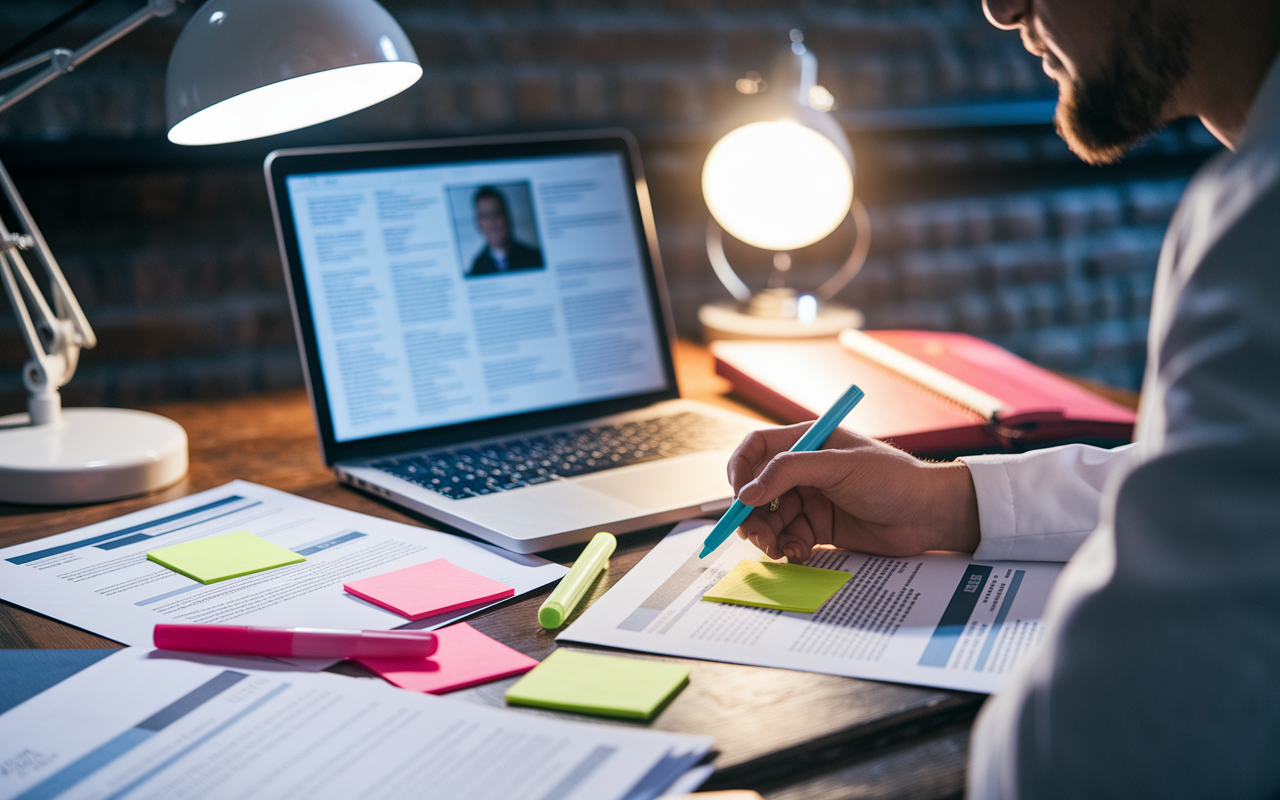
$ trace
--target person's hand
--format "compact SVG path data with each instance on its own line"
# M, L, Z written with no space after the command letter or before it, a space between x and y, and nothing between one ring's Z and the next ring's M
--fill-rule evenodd
M962 462L938 463L923 462L889 445L837 428L821 451L788 452L811 423L751 432L730 458L727 475L739 501L755 507L738 531L771 558L786 556L791 563L806 562L816 544L891 556L913 555L929 550L974 551L978 545L979 531L976 495L968 469ZM770 511L770 503L777 498L777 510Z

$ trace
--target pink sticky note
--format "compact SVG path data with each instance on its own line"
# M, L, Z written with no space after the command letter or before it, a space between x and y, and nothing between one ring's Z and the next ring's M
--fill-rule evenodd
M357 660L392 684L409 690L439 694L466 688L524 673L537 666L539 662L485 635L464 622L434 631L438 639L438 651L428 659L410 660L375 658L361 658Z
M489 602L514 595L514 588L456 566L443 559L436 560L345 584L344 589L351 594L390 610L411 620L416 620Z

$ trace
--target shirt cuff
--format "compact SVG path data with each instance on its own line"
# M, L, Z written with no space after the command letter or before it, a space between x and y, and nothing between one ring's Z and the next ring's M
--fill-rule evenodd
M975 490L977 499L981 536L974 558L980 560L1009 560L1017 532L1017 512L1011 478L1007 469L1008 455L991 455L986 456L970 456L959 459L968 467Z

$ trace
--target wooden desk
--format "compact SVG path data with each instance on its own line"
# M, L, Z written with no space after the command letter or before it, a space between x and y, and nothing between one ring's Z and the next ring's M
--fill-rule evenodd
M798 672L696 661L689 686L652 724L654 728L716 736L716 772L706 788L753 788L770 798L949 797L962 793L969 724L984 696ZM425 526L427 522L337 484L320 459L306 393L299 390L239 399L168 404L151 409L182 423L190 438L191 469L184 481L159 494L107 504L72 508L46 508L0 505L0 546L10 546L131 512L241 478L370 515ZM117 643L11 605L0 603L0 648L119 648ZM554 635L538 626L535 613L548 590L503 604L469 620L476 628L540 660L555 648ZM745 413L756 413L727 396L728 383L713 374L710 354L702 347L681 342L675 354L683 394ZM623 576L666 532L667 527L624 536L604 578L597 582L582 609ZM453 694L452 698L503 706L502 694L514 679ZM581 550L581 545L544 554L569 564ZM342 664L334 669L348 675L367 676L358 666Z

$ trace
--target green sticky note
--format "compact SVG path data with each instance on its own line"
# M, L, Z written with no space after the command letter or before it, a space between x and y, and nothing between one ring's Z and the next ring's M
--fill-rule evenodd
M850 580L851 574L844 572L792 564L742 560L714 586L703 595L703 600L804 613L814 613L833 595Z
M558 648L538 666L506 691L506 700L512 704L534 706L588 714L636 719L650 719L664 703L688 683L689 668L673 663L591 654Z
M243 531L184 543L147 552L147 559L202 583L209 584L287 565L307 561L303 556L269 542L247 531Z

